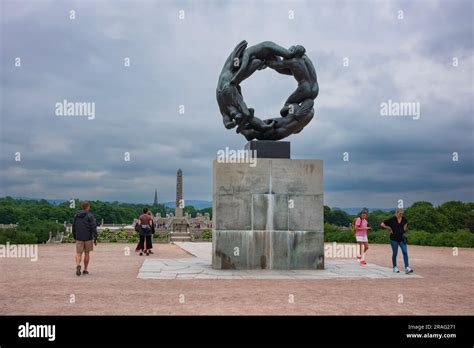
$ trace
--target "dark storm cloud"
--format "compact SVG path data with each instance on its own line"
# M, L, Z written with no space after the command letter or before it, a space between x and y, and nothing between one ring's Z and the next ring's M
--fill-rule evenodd
M291 135L293 158L323 158L325 169L325 203L336 206L394 206L397 199L403 199L408 203L422 199L439 203L452 199L473 200L473 56L472 3L468 1L441 2L433 1L406 2L382 1L333 2L329 1L289 2L204 2L60 2L2 1L2 17L1 194L5 195L56 198L74 197L143 202L151 201L156 186L160 200L174 200L176 168L183 168L186 199L210 199L212 187L212 161L218 150L226 147L240 149L245 144L244 138L223 128L215 100L215 86L223 62L236 43L245 38L251 45L264 40L272 40L284 46L303 44L317 69L320 86L315 118L299 135ZM295 87L295 81L267 69L257 73L242 84L245 100L263 119L277 115L283 101ZM56 117L54 104L63 100L95 102L97 115L94 120ZM380 103L388 100L421 103L420 120L380 116ZM22 57L22 68L14 68L14 57ZM15 151L22 154L22 162L14 162ZM69 10L76 10L76 20L69 20ZM130 57L131 67L123 67L124 57ZM452 67L452 57L459 57L459 67ZM452 152L459 152L459 162L452 162ZM288 20L288 10L294 10L295 20ZM185 10L185 21L178 18L179 10ZM349 152L350 162L342 161L344 152ZM185 114L178 114L179 105L185 105ZM349 67L342 66L344 56L349 59ZM130 153L130 162L124 161L125 153ZM396 19L402 9L404 19Z

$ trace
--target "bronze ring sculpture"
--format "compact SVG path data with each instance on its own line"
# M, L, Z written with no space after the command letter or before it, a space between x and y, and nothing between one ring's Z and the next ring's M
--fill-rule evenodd
M298 134L310 122L314 115L314 101L319 91L316 72L311 60L306 56L304 47L299 45L293 46L287 49L269 41L265 41L247 48L247 43L244 39L234 49L227 59L219 77L216 93L216 97L223 120L224 126L228 129L237 127L236 132L244 135L247 140L280 140L292 134ZM257 70L265 69L267 67L272 68L279 73L293 76L298 83L297 89L289 96L280 112L281 117L262 120L254 115L254 110L246 105L243 98L240 83L249 77Z

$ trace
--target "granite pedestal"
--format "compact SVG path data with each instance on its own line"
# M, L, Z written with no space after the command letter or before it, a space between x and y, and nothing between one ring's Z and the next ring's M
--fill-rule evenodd
M212 266L216 269L324 269L323 196L323 164L321 160L310 160L279 158L258 158L256 167L245 163L221 163L214 159L213 166L213 241Z

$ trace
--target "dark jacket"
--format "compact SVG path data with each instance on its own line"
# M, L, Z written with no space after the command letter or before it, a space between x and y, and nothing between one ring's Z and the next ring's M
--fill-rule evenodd
M153 233L152 226L148 225L140 225L139 235L144 236L152 235Z
M75 240L81 241L96 240L97 238L97 228L95 219L92 213L88 211L82 210L77 212L74 218L72 226L72 233Z

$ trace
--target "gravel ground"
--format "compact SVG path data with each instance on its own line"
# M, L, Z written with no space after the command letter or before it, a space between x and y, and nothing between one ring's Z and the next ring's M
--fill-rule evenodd
M252 315L270 314L279 315L366 315L474 315L474 249L459 249L459 256L453 256L452 248L409 246L410 262L417 273L424 277L419 279L362 279L312 280L149 280L137 279L137 273L146 256L141 257L134 253L134 244L98 244L92 255L88 276L76 277L74 259L75 246L71 244L53 245L39 245L39 260L33 263L28 259L0 258L0 315L185 315L241 314ZM371 245L366 260L381 266L391 267L389 245ZM147 258L178 258L193 257L175 245L169 244L155 244L155 254ZM133 251L127 256L125 252L127 246ZM401 253L398 264L402 264ZM404 303L399 303L402 295Z

